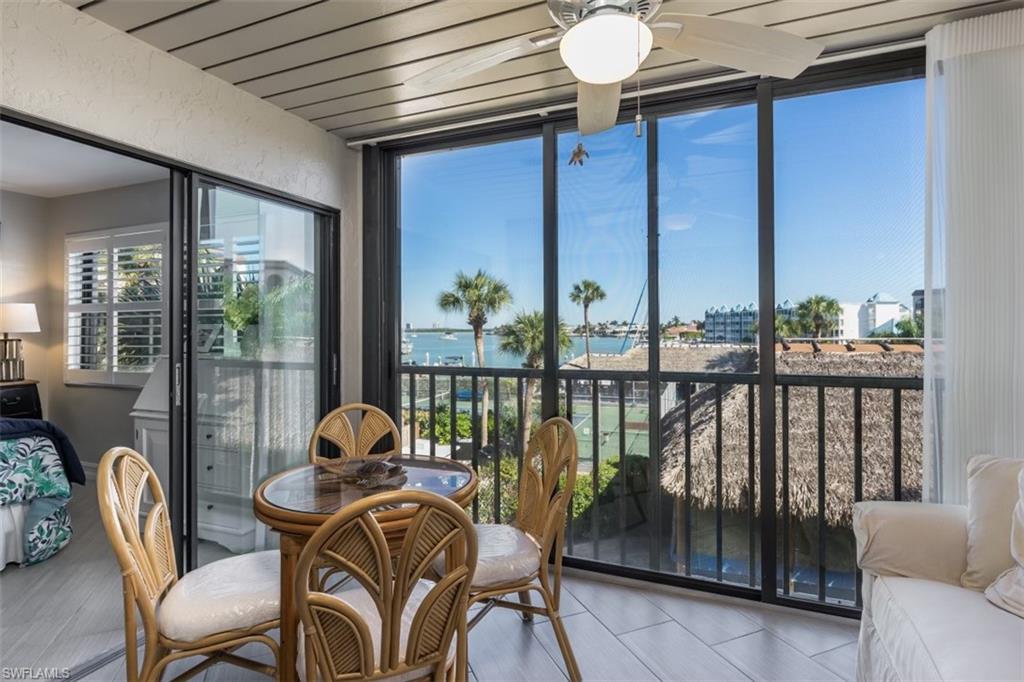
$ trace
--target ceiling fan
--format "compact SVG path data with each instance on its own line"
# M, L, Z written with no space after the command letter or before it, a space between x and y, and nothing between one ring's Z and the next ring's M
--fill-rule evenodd
M823 49L822 45L783 31L709 16L677 13L658 13L663 0L547 0L550 15L558 26L504 40L472 50L410 78L406 84L427 93L507 61L541 51L557 43L562 60L578 80L577 108L579 132L585 135L602 131L615 125L620 105L622 82L635 74L654 46L710 63L756 74L787 78L796 77L817 58Z

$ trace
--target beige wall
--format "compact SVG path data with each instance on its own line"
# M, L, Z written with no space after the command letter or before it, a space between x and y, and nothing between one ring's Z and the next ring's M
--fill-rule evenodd
M50 295L48 276L48 239L47 218L48 200L28 195L4 191L0 195L0 301L7 302L34 303L40 320L41 333L21 335L26 365L26 377L40 380L40 397L46 413L49 394L46 378L48 363L48 350L53 329L48 322Z
M361 153L346 149L345 162L345 174L348 179L342 199L343 205L347 208L341 214L341 298L341 374L342 402L362 402L362 212Z
M341 139L302 119L57 0L2 0L0 39L2 50L0 100L6 107L191 164L340 208L344 182Z
M71 438L83 461L97 462L103 453L113 445L134 445L133 419L129 415L141 389L128 387L106 387L65 385L63 375L63 359L64 241L66 236L73 233L127 226L167 222L170 204L169 181L159 181L94 192L49 199L48 219L49 223L48 281L51 300L49 322L52 331L48 365L49 405L47 418L65 430Z

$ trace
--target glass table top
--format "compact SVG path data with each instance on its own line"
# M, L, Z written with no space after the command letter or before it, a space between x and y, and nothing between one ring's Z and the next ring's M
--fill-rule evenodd
M263 490L263 499L272 506L293 512L331 515L346 506L366 497L383 492L400 489L429 491L449 498L472 480L470 470L462 464L445 459L407 456L392 456L388 461L401 465L404 469L403 476L391 480L389 484L374 488L365 488L342 481L338 468L330 465L310 464L292 470L270 482Z

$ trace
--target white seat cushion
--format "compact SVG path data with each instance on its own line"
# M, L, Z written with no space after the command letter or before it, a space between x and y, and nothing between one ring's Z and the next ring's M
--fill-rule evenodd
M351 580L330 593L345 602L359 613L369 629L373 642L374 662L379 668L381 620L374 598L355 580ZM404 661L410 628L421 604L436 583L424 580L419 580L413 590L402 613L399 650L399 660ZM400 682L422 678L429 672L429 666L424 666L385 678L391 682ZM300 626L299 637L300 671L305 672L304 658L305 654L304 635ZM447 656L450 663L455 654L456 640L454 636Z
M473 588L478 589L502 584L522 581L534 575L539 569L539 547L526 533L512 526L496 524L475 524L478 543L478 559L473 581ZM438 574L444 574L444 556L439 556L435 561L433 567Z
M871 606L873 623L899 680L1024 680L1024 656L1020 653L1024 636L1024 620L989 603L982 593L941 582L899 577L878 577L872 587Z
M280 556L278 551L270 550L231 557L205 565L183 576L169 591L158 608L157 616L160 632L169 638L180 641L194 641L215 633L248 628L280 617Z

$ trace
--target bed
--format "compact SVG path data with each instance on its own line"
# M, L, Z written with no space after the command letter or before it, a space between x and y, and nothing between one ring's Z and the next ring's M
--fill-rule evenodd
M73 532L68 505L71 499L71 484L85 484L84 470L73 447L65 434L55 425L42 420L0 418L0 572L11 563L26 566L44 561L63 549L71 540Z

